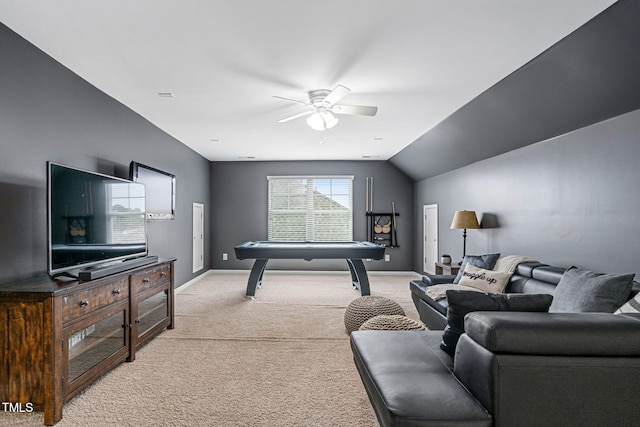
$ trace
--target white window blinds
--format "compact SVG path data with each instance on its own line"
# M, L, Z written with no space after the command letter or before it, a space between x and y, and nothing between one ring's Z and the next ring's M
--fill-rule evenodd
M268 240L305 241L353 241L353 176L299 176L277 177L269 176L268 181Z

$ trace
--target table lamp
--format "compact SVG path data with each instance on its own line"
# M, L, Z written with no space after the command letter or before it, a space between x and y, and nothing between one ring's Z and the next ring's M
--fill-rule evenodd
M456 211L451 224L450 229L463 229L463 260L466 253L466 241L467 229L479 229L480 227L476 215L475 211L462 210L460 211Z

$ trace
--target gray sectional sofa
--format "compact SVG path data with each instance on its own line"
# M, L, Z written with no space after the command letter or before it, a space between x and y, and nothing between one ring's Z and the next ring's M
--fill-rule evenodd
M553 266L538 262L527 262L518 264L504 292L506 293L553 294L557 285L565 272L566 268ZM447 311L448 303L447 299L434 300L425 294L427 287L434 285L453 282L456 276L448 275L424 275L422 279L411 281L410 286L411 295L422 322L431 330L443 330L447 323Z
M410 283L411 291L422 320L434 330L424 331L354 331L350 338L355 363L380 424L386 426L597 426L609 425L624 426L640 425L640 407L634 390L640 382L640 314L629 313L561 312L531 311L473 311L464 316L464 327L453 353L444 351L442 330L447 324L447 300L429 301L424 287L445 278L432 277ZM544 294L554 295L565 269L537 263L525 263L518 266L502 296L479 293L471 298L492 298L490 302L499 310L515 302ZM636 295L640 284L631 281L632 290L627 289L624 301ZM476 292L463 292L465 299Z

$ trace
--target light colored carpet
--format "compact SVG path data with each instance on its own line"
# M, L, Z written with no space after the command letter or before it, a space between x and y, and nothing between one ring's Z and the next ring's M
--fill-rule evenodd
M65 405L59 426L268 426L378 426L377 421L354 365L344 322L344 313L347 305L360 294L350 286L350 274L299 274L266 272L262 288L258 289L255 300L245 300L244 295L248 273L212 273L176 294L176 329L164 332L136 354L136 362L122 364ZM415 276L407 274L370 274L372 295L382 295L397 301L411 318L419 319L409 294L408 282ZM0 412L0 425L42 426L42 414L10 414Z

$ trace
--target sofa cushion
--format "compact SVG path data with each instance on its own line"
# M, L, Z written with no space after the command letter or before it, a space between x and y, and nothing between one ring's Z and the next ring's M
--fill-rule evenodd
M464 286L472 287L478 289L491 293L502 293L504 290L512 273L499 271L493 271L480 268L468 263L458 284Z
M603 274L577 268L571 266L563 275L555 290L553 303L548 311L553 312L603 312L612 313L618 308L625 303L629 296L635 274Z
M494 266L496 262L500 256L500 253L492 253L494 254L476 255L466 255L461 262L460 269L456 277L452 283L457 284L461 278L464 270L467 263L470 263L477 267L483 268L489 270L493 270Z
M476 342L493 353L501 353L531 355L565 356L624 357L640 357L640 340L636 339L640 331L640 316L636 314L616 315L609 313L525 313L474 312L465 317L465 334Z
M628 313L640 313L640 294L636 294L636 296L632 299L628 301L622 306L615 311L615 314Z
M529 263L525 264L521 264L517 267L516 272L512 277L509 283L505 289L506 293L550 294L553 295L557 285L561 279L566 268L549 266L549 265L537 263Z
M434 300L426 294L426 287L424 281L414 280L410 282L410 288L412 295L418 298L439 312L446 316L446 310L447 306L446 297L438 300Z
M562 278L563 275L567 268L543 265L536 268L531 271L531 277L534 279L551 284L557 285Z
M457 344L460 337L464 332L464 318L466 314L475 311L505 311L548 312L553 296L544 294L493 294L476 292L447 290L448 307L447 314L447 324L442 335L441 349L454 357Z
M452 374L453 364L451 358L438 347L440 334L434 331L355 331L349 336L356 366L381 426L493 426L491 416Z

